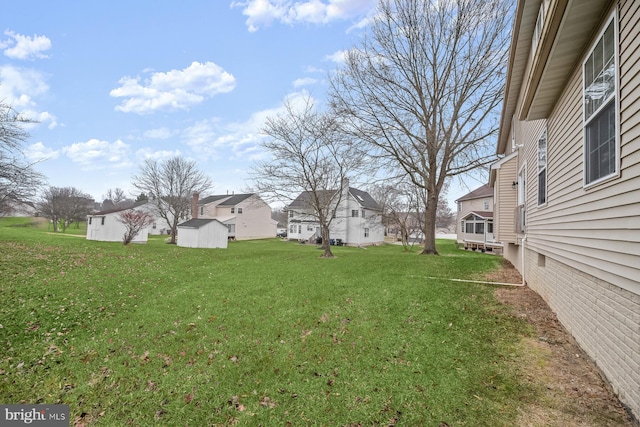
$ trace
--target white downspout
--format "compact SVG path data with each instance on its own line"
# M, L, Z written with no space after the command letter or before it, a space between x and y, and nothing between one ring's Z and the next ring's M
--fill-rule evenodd
M525 252L526 246L527 234L525 233L523 238L522 241L521 268L522 284L524 286L526 285L525 270Z

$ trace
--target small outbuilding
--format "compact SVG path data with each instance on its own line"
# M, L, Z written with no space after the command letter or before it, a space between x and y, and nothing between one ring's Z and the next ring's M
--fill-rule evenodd
M227 248L229 232L228 227L224 224L216 219L204 219L195 218L182 223L177 226L178 231L177 240L177 246L196 248Z

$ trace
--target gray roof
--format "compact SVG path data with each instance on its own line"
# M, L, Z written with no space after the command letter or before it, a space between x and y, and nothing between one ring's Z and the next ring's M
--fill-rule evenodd
M374 199L365 191L359 190L349 186L349 192L363 208L375 210L380 210L380 207ZM305 208L309 207L309 202L312 192L308 191L303 191L300 195L289 204L289 208ZM319 193L320 197L330 197L338 190L321 190Z
M134 203L123 206L97 212L94 213L89 216L107 215L105 214L107 214L133 209L146 204L149 203L146 199L142 201L134 202Z
M223 199L227 199L220 203L219 206L234 206L246 199L254 195L252 192L248 194L238 194L214 195L203 198L198 201L198 205L205 205Z
M217 221L214 219L201 219L197 218L199 219L191 219L180 224L178 224L178 227L195 228L199 228L213 221Z
M203 205L214 202L215 201L229 197L229 195L213 195L200 199L198 202L199 205Z
M233 195L227 200L226 200L219 205L221 206L234 206L248 198L252 196L253 196L253 192L248 194L239 194Z
M493 188L487 184L486 184L457 199L456 202L459 201L470 200L480 198L484 198L489 196L493 196Z

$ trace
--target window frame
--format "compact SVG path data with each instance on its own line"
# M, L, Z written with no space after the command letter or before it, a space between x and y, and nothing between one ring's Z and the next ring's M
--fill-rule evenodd
M548 150L548 132L546 126L537 141L537 169L536 173L537 183L537 206L539 207L546 206L548 199ZM540 144L544 139L544 166L541 167L541 161L540 154L541 156ZM544 177L544 188L541 188L541 173Z
M582 81L581 81L583 128L583 188L588 189L613 179L619 178L620 174L620 106L619 81L620 77L619 56L619 41L618 18L616 11L613 11L610 15L592 42L582 63ZM585 86L586 78L585 67L587 63L593 56L596 48L600 41L604 41L604 37L606 30L613 24L613 62L615 74L614 79L614 85L612 93L587 117L587 111L585 100L585 94L586 90ZM590 181L590 169L588 137L589 126L597 121L611 106L614 110L614 130L613 135L614 139L613 143L614 147L613 171L605 175L600 176Z
M351 217L354 218L358 218L359 216L359 210L357 209L352 209L351 212Z

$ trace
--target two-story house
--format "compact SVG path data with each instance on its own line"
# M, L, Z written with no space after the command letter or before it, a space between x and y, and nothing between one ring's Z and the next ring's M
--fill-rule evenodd
M378 204L367 192L351 187L345 187L345 192L339 203L335 208L335 215L331 218L330 231L330 239L339 244L358 246L366 246L384 243L384 226L382 222L382 211ZM320 237L320 223L309 202L311 192L303 192L288 205L288 239L301 241L314 240ZM336 199L330 196L338 190L324 190L327 200Z
M503 157L491 167L490 184L495 190L494 233L504 245L504 256L518 268L527 284L544 298L576 340L602 371L619 397L636 416L640 416L640 3L636 0L519 0L517 4L497 150Z
M465 249L497 251L501 249L502 245L495 240L493 231L494 221L493 211L494 207L494 203L493 188L486 184L455 200L457 204L457 242L464 245Z
M192 209L192 217L203 219L216 219L227 226L229 233L229 238L237 240L272 238L276 236L277 222L271 218L271 208L260 196L254 193L240 194L214 195L196 200L197 209Z

